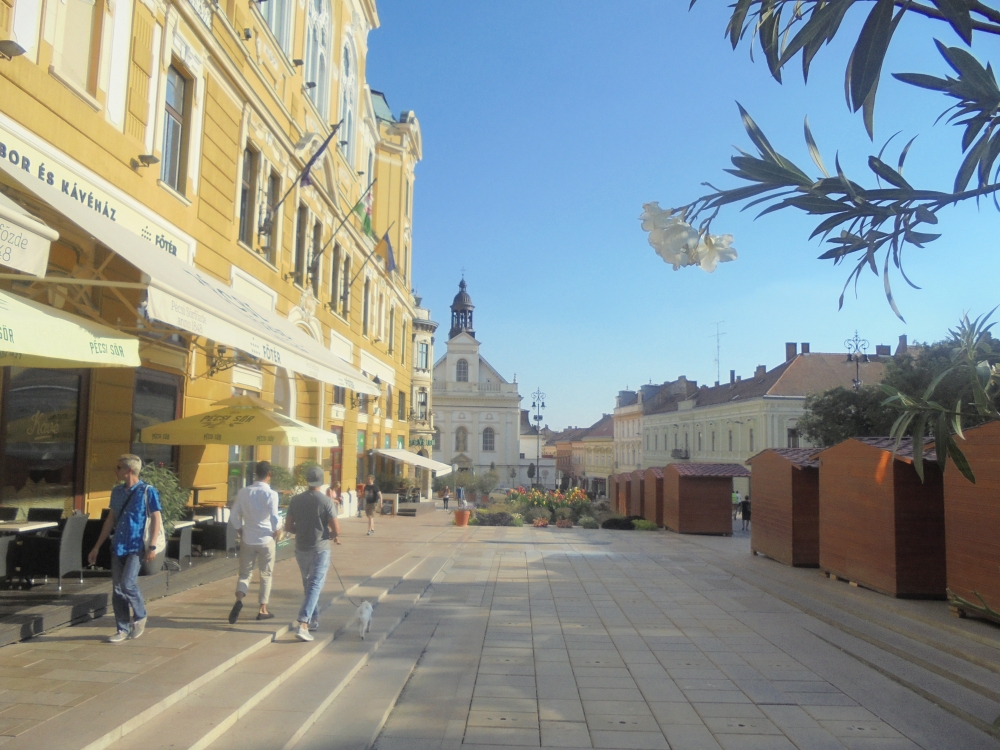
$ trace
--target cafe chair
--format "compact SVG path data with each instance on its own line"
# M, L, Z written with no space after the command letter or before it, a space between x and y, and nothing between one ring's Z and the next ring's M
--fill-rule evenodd
M171 559L176 560L179 567L183 567L183 562L186 558L188 567L192 566L192 535L193 527L187 526L176 531L167 541L167 560Z
M19 510L17 506L4 506L0 508L0 521L17 521L18 510Z
M38 576L58 577L58 591L62 592L62 578L69 573L79 572L81 585L83 581L83 538L89 516L85 514L69 516L59 537L22 536L22 573L30 581Z
M228 558L231 550L234 556L238 556L239 552L239 540L237 530L227 523L225 527L226 529L226 555Z
M16 544L12 544L17 538L13 535L0 536L0 585L4 588L9 588L11 579L16 568L16 564L13 558L15 552L17 548Z

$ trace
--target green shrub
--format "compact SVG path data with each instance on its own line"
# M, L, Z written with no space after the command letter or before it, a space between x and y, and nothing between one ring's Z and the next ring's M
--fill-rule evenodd
M468 525L472 526L485 525L489 524L482 524L482 523L478 515L472 515L468 521Z
M590 516L580 516L578 520L578 524L582 527L588 529L596 529L600 527L597 520Z
M513 518L512 514L503 511L497 512L490 512L476 511L475 517L480 525L487 526L513 526Z
M176 473L167 467L149 464L140 471L140 478L152 486L158 491L162 507L161 514L165 534L171 534L174 525L180 518L191 494L191 490L182 486Z
M293 470L293 479L295 487L307 488L308 484L306 478L307 473L310 468L319 466L319 464L314 461L306 461L295 466Z
M270 484L272 488L277 491L291 491L295 489L295 478L292 473L286 467L278 465L272 465L271 481Z
M546 507L535 506L537 507L531 507L524 515L524 520L529 523L533 523L537 519L543 519L547 521L551 521L551 513Z
M560 507L555 509L554 515L556 520L574 520L575 515L573 509L570 507Z
M524 523L523 515L515 513L516 514L512 514L512 526L519 527L523 527Z
M633 528L637 530L654 531L658 530L658 525L654 522L643 519L633 520Z

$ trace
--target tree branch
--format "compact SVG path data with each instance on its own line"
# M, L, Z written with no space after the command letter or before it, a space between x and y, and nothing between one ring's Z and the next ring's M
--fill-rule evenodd
M983 5L982 9L975 8L976 12L997 22L996 24L988 23L982 21L972 20L971 24L973 29L1000 36L1000 12ZM894 6L933 19L947 22L945 16L935 8L914 3L909 0L894 0Z

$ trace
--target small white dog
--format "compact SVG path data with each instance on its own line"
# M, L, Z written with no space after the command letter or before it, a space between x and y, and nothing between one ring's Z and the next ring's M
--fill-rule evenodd
M373 606L367 601L363 601L358 607L356 611L355 616L359 623L359 633L362 640L365 640L365 634L370 630L370 626L373 614Z

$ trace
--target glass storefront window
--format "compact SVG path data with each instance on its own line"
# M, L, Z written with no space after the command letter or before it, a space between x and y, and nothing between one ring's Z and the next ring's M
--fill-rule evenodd
M81 494L77 447L82 437L80 428L81 394L85 392L87 374L83 371L9 367L4 372L2 422L3 451L1 464L0 497L3 505L16 505L24 507L50 507L73 511L75 496Z
M139 443L139 436L142 429L178 418L182 377L144 368L137 368L135 375L133 404L132 439L131 453L141 457L144 464L151 463L164 466L177 470L177 452L175 446L147 444Z
M338 437L338 447L330 448L330 478L331 484L342 480L343 440L344 427L340 426L333 426L329 429Z
M228 501L231 505L239 490L255 481L255 473L256 453L255 446L231 446L229 447L228 492ZM233 396L246 395L261 396L258 392L240 388L233 388Z

